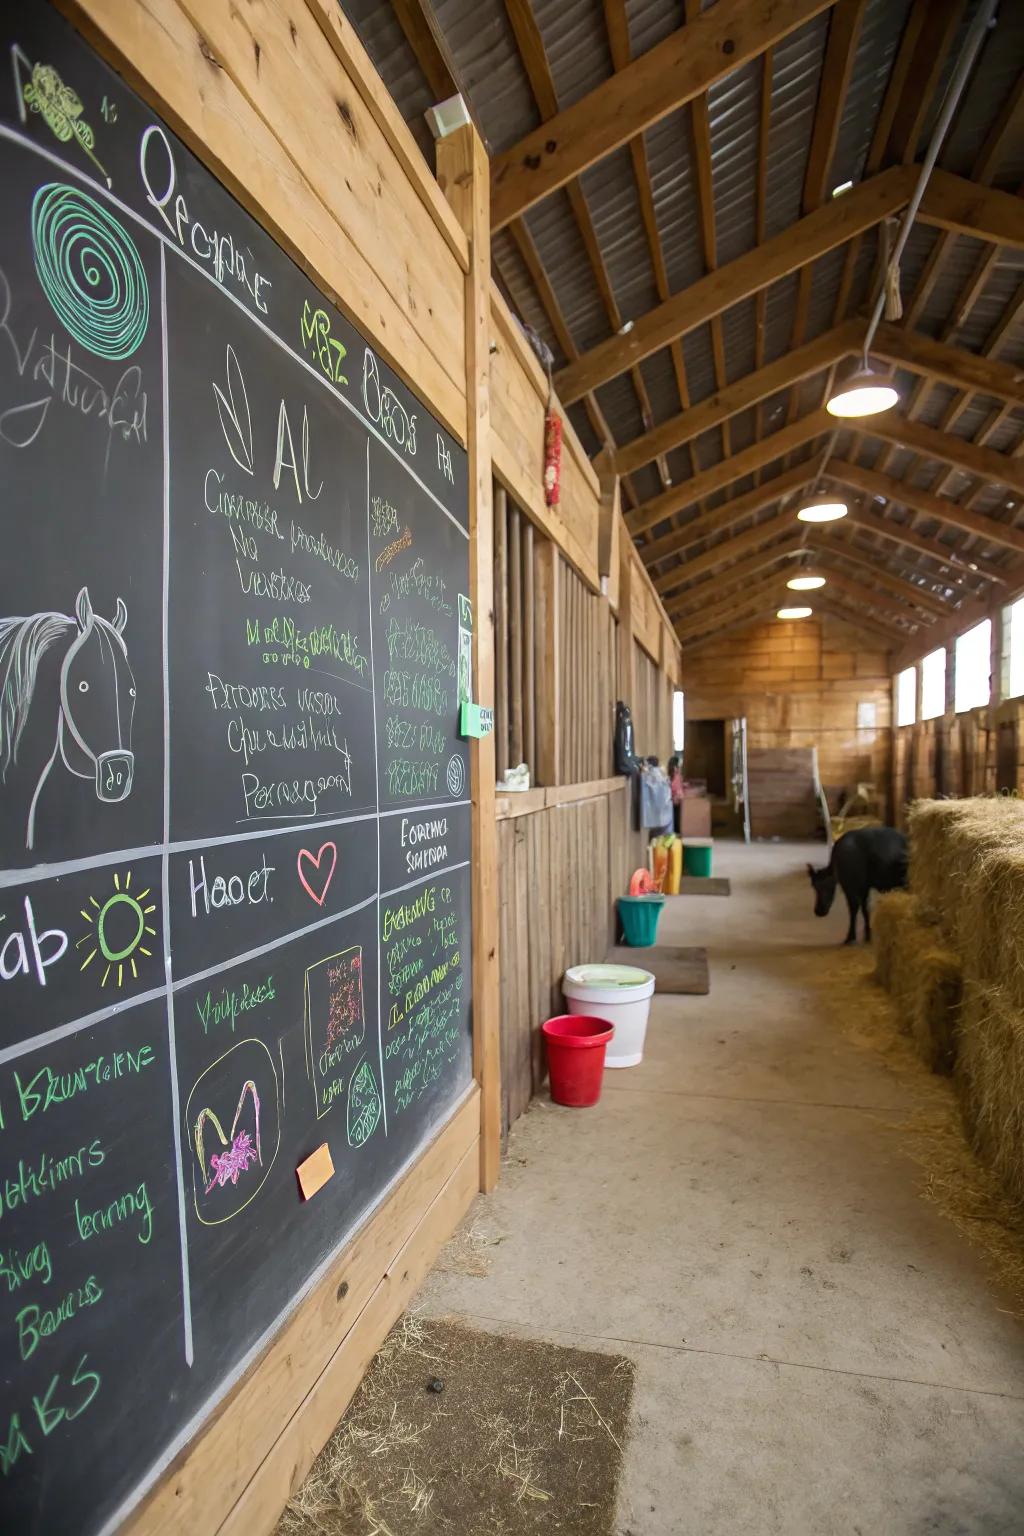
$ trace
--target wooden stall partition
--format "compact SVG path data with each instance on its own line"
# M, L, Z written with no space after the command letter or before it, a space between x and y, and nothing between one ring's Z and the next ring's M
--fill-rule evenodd
M564 1010L560 983L568 965L602 960L615 938L615 899L625 891L630 874L644 859L644 836L633 829L630 782L619 778L500 798L498 802L498 838L501 875L500 904L502 1080L502 1128L504 1136L543 1084L546 1070L540 1029L544 1019Z

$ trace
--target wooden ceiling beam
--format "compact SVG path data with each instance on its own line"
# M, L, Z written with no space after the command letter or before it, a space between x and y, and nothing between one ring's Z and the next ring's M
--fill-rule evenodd
M707 572L716 569L725 562L739 558L782 533L795 527L790 514L782 512L743 532L722 540L711 548L667 573L655 581L656 589L663 600L667 593L673 592Z
M819 372L841 358L858 353L864 339L865 327L861 321L853 320L830 330L801 347L787 352L773 362L742 377L646 433L622 445L616 455L616 465L620 473L631 473L660 454L666 453L720 425L722 421Z
M746 612L739 615L728 623L717 627L713 632L685 642L684 663L685 658L731 633L748 628L755 624L772 616L774 604L765 602L752 607Z
M1024 405L1024 369L938 341L902 326L881 322L872 343L871 354L933 380L970 392L1005 400L1013 405ZM634 446L628 443L622 452Z
M934 622L934 616L926 616L921 609L913 609L899 600L895 602L872 587L834 570L830 570L828 579L833 591L844 594L857 602L868 606L882 616L898 622L903 622L922 628Z
M768 48L762 57L759 81L758 145L755 178L755 244L759 247L764 244L766 236L768 150L769 149L774 50ZM767 289L761 288L755 294L755 327L754 350L755 372L764 367L767 335ZM763 426L761 409L754 407L754 440L760 441ZM755 473L755 481L760 482L761 470Z
M1024 495L1024 465L1021 461L972 441L935 429L895 411L889 411L864 422L862 428L866 435L900 448L910 449L923 457L939 461L995 484L1003 485Z
M912 605L933 617L947 617L955 605L938 598L903 578L893 575L853 549L844 541L836 538L816 537L812 534L808 542L820 561L837 561L841 567L849 565L868 572L872 583L886 592ZM831 582L834 573L825 565L822 571Z
M665 608L670 617L683 616L697 609L712 612L735 598L733 588L749 583L750 578L781 560L791 558L799 552L802 544L797 536L788 541L757 553L731 566L718 578L681 591Z
M677 637L684 642L702 634L728 626L738 614L747 612L752 609L770 612L779 606L779 585L781 573L774 573L771 577L735 595L732 599L715 610L703 610L688 623L684 618L675 623Z
M917 34L907 81L896 102L888 142L888 159L907 164L915 162L917 147L940 80L945 57L955 39L966 0L928 0L926 14L919 5L912 13L907 27L915 27Z
M1005 580L1005 574L984 560L960 553L937 539L924 536L911 527L882 516L876 511L863 505L854 504L850 506L851 520L858 526L888 541L893 542L946 566L954 580L971 583L982 579L993 582ZM844 483L842 466L833 461L830 470L839 482ZM851 485L850 490L858 489Z
M634 534L656 525L673 514L755 471L760 467L825 433L835 430L835 421L825 410L819 410L767 437L707 470L639 506L628 518L630 530Z
M919 216L922 222L960 235L1018 249L1024 248L1024 202L1013 193L1000 190L957 176L936 166L932 173L922 199Z
M870 619L864 615L860 607L847 606L837 594L831 599L820 599L815 605L815 611L831 617L842 623L882 641L886 644L887 651L894 650L897 639L906 639L906 632L903 628Z
M832 459L827 474L850 487L904 506L909 511L921 514L1019 554L1024 553L1024 531L979 514L967 511L957 503L911 486L884 474L847 461Z
M674 529L669 533L643 547L641 553L649 569L667 558L681 554L694 544L772 505L804 487L812 477L812 469L805 464L785 472L773 479L695 519Z
M913 189L914 172L896 166L859 185L839 199L832 200L757 247L703 277L634 321L633 329L625 336L614 335L591 349L556 376L556 387L563 402L571 403L588 390L607 382L633 365L727 309L811 262L905 206ZM706 15L716 15L722 0Z
M908 584L926 600L931 602L936 613L948 614L950 606L960 602L968 589L962 588L959 578L936 575L918 562L910 561L900 550L887 547L881 551L873 545L857 544L855 535L871 532L856 516L826 527L820 527L812 538L819 550L834 545L839 556L877 572L883 559L885 574ZM933 590L936 586L943 587L953 595L946 597ZM928 585L920 586L922 578ZM891 568L894 560L897 569Z
M721 0L689 26L682 27L492 161L491 228L496 230L682 105L705 93L709 87L827 8L834 0Z

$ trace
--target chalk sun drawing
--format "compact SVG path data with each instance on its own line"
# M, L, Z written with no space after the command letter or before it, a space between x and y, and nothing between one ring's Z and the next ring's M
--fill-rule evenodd
M133 981L138 979L137 955L149 960L153 952L146 941L156 939L156 930L150 920L156 912L156 903L146 901L152 892L149 887L137 893L131 892L132 871L128 869L122 877L116 870L113 875L113 892L102 902L90 895L87 907L79 910L89 927L75 945L80 949L88 945L80 966L82 973L99 957L105 966L100 983L103 987L116 970L116 985L121 988L129 971Z
M26 848L34 848L36 814L40 796L59 755L70 775L93 781L97 799L108 804L124 800L133 786L134 766L131 737L137 690L123 635L127 620L127 607L119 597L113 622L95 614L86 586L77 595L74 617L51 611L28 616L0 618L0 791L17 765L19 752L37 693L40 662L54 648L63 647L58 704L51 747L38 775L26 814Z
M145 337L149 319L149 295L147 279L138 250L125 229L100 204L82 190L59 182L41 186L33 199L31 221L35 266L38 279L53 309L69 334L91 353L111 361L129 357Z
M280 1082L273 1058L262 1040L248 1039L237 1043L205 1069L193 1086L186 1105L185 1121L192 1165L194 1205L197 1217L203 1225L218 1225L238 1215L255 1198L266 1181L280 1144ZM234 1112L229 1125L226 1117L233 1104Z

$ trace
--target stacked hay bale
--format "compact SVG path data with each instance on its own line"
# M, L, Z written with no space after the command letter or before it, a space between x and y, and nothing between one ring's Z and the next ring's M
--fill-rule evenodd
M901 1029L911 1035L918 1053L932 1071L949 1074L953 1068L962 985L961 967L957 955L943 942L941 930L929 920L918 899L906 891L895 891L879 896L871 918L876 958L876 978L892 993Z
M978 798L958 802L919 801L910 812L911 888L921 916L929 918L961 968L965 985L956 1034L955 1084L969 1135L976 1153L996 1171L1010 1197L1024 1203L1024 801Z

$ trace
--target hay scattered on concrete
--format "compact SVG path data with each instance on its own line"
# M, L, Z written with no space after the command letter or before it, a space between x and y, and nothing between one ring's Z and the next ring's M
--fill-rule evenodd
M919 1191L982 1255L995 1279L1017 1298L1024 1318L1024 1213L1006 1194L996 1173L979 1162L967 1140L958 1100L962 1096L961 1068L958 1064L954 1080L927 1072L910 1037L899 1030L894 1003L871 978L871 954L858 948L834 951L828 964L818 970L817 979L831 1015L849 1042L880 1057L886 1071L898 1078L908 1097L908 1112L896 1126L905 1152L922 1171Z
M504 1239L504 1235L493 1232L484 1221L471 1215L460 1226L439 1254L435 1268L443 1272L481 1278L489 1275L493 1262L493 1251Z

